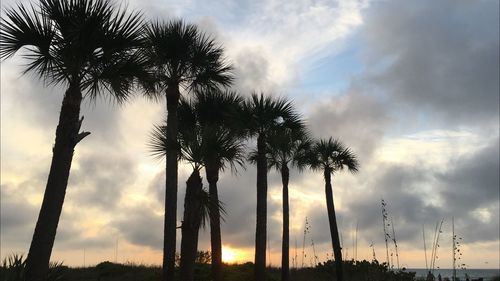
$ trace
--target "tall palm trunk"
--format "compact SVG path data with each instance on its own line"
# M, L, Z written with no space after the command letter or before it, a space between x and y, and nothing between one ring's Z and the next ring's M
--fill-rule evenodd
M202 181L199 170L195 169L189 178L186 183L186 192L184 206L184 214L181 231L182 231L180 268L180 272L181 280L186 281L194 281L194 273L195 261L197 253L198 239L199 230L201 223L202 216L201 211L201 203L200 198L202 190Z
M281 265L282 263L281 280L284 281L289 281L290 277L289 266L289 199L288 192L289 174L289 170L287 166L283 165L281 172L283 188L282 200L283 202L283 222L282 245L282 260Z
M266 280L266 240L267 232L266 234L267 222L267 163L266 152L265 135L259 134L257 141L257 205L255 249L255 281L262 281Z
M71 86L66 92L63 101L60 114L59 121L56 131L56 137L53 149L53 156L47 183L42 204L33 236L26 263L26 280L35 281L45 280L48 270L49 262L56 234L58 224L61 213L68 181L73 154L76 144L89 134L88 132L79 133L82 120L79 120L80 108L82 95L78 86Z
M164 234L163 278L164 281L174 280L175 262L176 240L176 228L177 218L176 214L177 204L177 184L178 180L177 175L178 166L177 161L178 156L177 143L178 123L177 112L180 95L178 85L171 85L166 89L167 117L167 132L166 139L167 143L166 160L166 188Z
M335 261L337 281L343 281L343 276L342 259L341 248L338 230L336 218L333 198L333 194L331 182L331 169L326 168L324 172L326 201L328 213L329 223L333 249Z
M220 216L220 212L217 204L210 204L211 212L210 226L211 242L211 257L212 263L211 267L212 273L212 277L214 281L222 281L222 246L221 239ZM215 203L219 202L218 195L217 184L219 176L218 175L218 166L211 163L207 163L206 168L206 172L207 180L209 184L209 194L211 202Z

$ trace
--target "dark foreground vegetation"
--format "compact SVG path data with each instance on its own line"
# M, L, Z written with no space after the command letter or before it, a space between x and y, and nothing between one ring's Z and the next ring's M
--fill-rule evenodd
M105 281L137 281L160 280L161 268L158 266L151 266L132 264L119 264L108 262L103 262L94 267L78 268L72 268L59 264L54 264L50 267L47 281L92 281L96 280ZM396 272L388 271L386 266L377 262L369 262L365 261L354 264L351 260L344 262L344 269L347 280L414 280L415 273L402 271ZM335 280L335 267L333 261L329 261L312 268L291 269L291 280L295 280L299 281L304 280ZM223 280L236 280L240 281L253 280L254 272L254 266L251 262L242 264L223 265ZM23 280L24 272L24 262L18 261L15 263L2 265L0 273L1 277L0 280L5 281ZM212 280L210 276L211 272L210 263L196 263L193 279L203 281ZM268 280L281 280L281 272L280 268L267 268L267 276ZM176 270L176 280L180 280L178 270Z
M92 281L96 280L103 281L147 281L160 280L161 274L161 268L157 266L142 265L129 263L123 264L112 263L105 261L93 267L85 267L73 268L65 266L61 263L53 263L50 267L47 281ZM389 281L400 281L423 280L415 277L415 272L409 272L404 269L397 271L390 271L385 263L362 261L355 262L351 260L343 262L344 277L348 280L355 281L376 281L380 280ZM297 281L315 280L320 281L325 280L336 280L335 263L331 260L312 267L291 269L290 279ZM4 260L0 268L0 281L11 281L24 280L25 262L24 257L17 255L12 255ZM252 262L241 264L223 264L223 280L232 281L240 281L253 280L254 274L254 266ZM210 260L198 258L194 272L194 280L207 281L211 280L211 271ZM281 268L268 267L266 271L268 280L281 280ZM175 280L180 280L178 267L176 267ZM495 277L493 281L500 281L500 277Z
M61 263L51 263L46 281L52 281L155 281L161 278L161 267L157 266L136 264L131 263L121 264L106 261L92 267L80 267L74 268L65 266ZM344 279L352 281L411 281L415 280L424 281L421 277L417 278L415 272L404 270L389 270L386 263L380 263L376 260L370 262L365 260L355 262L351 260L343 261ZM291 268L290 273L290 280L299 281L307 281L311 280L320 281L327 281L337 280L334 261L330 260L312 267L300 268ZM4 259L0 267L0 281L13 281L24 280L25 274L25 259L20 255L12 255ZM242 281L253 280L254 274L254 264L250 262L242 264L223 264L223 281ZM207 281L212 280L211 275L210 255L206 252L200 252L205 255L198 254L194 271L194 280ZM276 267L268 267L266 270L267 280L276 281L281 280L281 269ZM178 265L175 269L175 280L181 280ZM500 276L488 280L500 281ZM176 256L177 266L181 260ZM441 280L450 280L446 277ZM461 281L458 277L455 281Z

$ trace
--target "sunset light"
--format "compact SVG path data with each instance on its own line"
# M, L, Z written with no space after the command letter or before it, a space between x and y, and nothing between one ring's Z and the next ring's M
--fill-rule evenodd
M222 249L222 258L223 262L231 264L232 263L236 263L240 261L242 257L242 253L237 249L234 249L227 246L223 246Z
M500 280L500 64L500 1L417 0L264 0L260 1L88 0L0 0L0 280L23 271L22 280L47 280L47 273L62 273L64 280L92 281L105 276L107 281L178 280L246 281L293 280L337 281L388 280Z

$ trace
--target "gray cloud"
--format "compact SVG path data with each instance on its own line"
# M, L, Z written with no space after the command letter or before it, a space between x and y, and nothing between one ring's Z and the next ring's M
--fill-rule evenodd
M450 169L446 172L439 175L440 180L444 183L443 194L447 205L461 207L476 208L493 203L498 202L500 181L499 178L499 139L497 138L485 147L472 155L463 156L455 160L450 163L453 168Z
M235 75L236 79L233 87L244 95L256 91L275 89L277 85L276 85L271 81L269 81L270 76L269 61L261 52L263 51L256 48L248 48L240 51L234 59Z
M499 231L499 223L496 217L499 207L499 188L498 138L485 147L479 149L470 155L459 158L456 163L443 173L435 171L433 167L420 166L416 164L402 165L381 165L371 179L365 182L365 188L348 196L343 196L344 208L336 211L339 228L343 234L345 247L350 247L349 232L359 223L358 240L367 243L373 241L378 244L383 243L383 237L381 207L382 197L388 204L387 209L389 216L393 218L398 242L408 243L417 248L421 247L422 224L426 224L429 235L438 219L445 218L445 223L443 227L447 236L451 223L451 216L455 217L455 228L459 236L463 237L467 243L482 241L494 241L498 239ZM307 215L311 225L311 232L308 237L313 238L319 247L331 247L328 219L325 206L311 210ZM437 205L432 202L437 198L445 199ZM425 192L431 184L431 193ZM339 187L334 185L334 194Z
M20 253L24 253L29 245L34 228L33 222L36 218L38 214L38 210L36 206L29 204L24 197L24 194L18 192L11 186L3 184L0 187L0 197L2 201L0 207L0 235L2 247L5 245L9 245L10 250L15 251Z
M97 234L90 236L85 234L89 229L82 227L81 222L92 220L94 214L93 214L83 207L78 209L74 212L69 212L63 209L63 213L61 216L58 227L54 246L54 250L68 250L91 249L102 249L111 247L114 243L116 237L115 232L107 225L102 225L101 228L93 230Z
M455 216L458 220L458 225L465 229L463 236L469 242L485 240L496 240L499 236L500 223L498 217L500 190L499 169L500 171L499 156L499 138L496 139L472 155L460 157L455 164L453 168L444 173L438 175L442 185L442 196L445 200L443 208L446 208L450 216ZM486 217L482 217L478 211L482 211L486 212Z
M409 111L415 110L440 117L448 125L471 125L493 119L498 122L499 106L499 31L498 27L499 17L499 4L495 1L445 1L435 2L421 1L404 4L398 1L376 2L367 13L366 23L363 32L366 44L367 63L380 66L373 67L370 79L373 86L379 87L380 91L389 95L395 102L406 106Z
M498 239L498 221L494 217L498 212L499 185L498 174L499 167L498 158L498 139L497 139L486 147L478 150L470 156L460 158L458 164L454 165L444 173L438 173L431 167L406 166L394 165L382 167L372 181L367 182L373 189L368 189L354 200L348 203L348 210L340 213L340 219L351 221L358 220L363 233L378 233L379 239L383 238L382 233L380 199L384 198L388 204L389 215L394 218L399 241L419 243L421 224L432 225L439 218L444 218L449 225L452 215L456 218L457 229L461 229L461 235L469 242L492 240ZM486 210L491 218L482 220L476 212L478 208ZM434 182L431 194L420 192L424 187L428 187ZM436 198L444 198L443 203L436 205L430 201ZM363 237L370 242L370 236Z
M384 134L391 120L388 114L386 105L379 100L374 96L361 93L357 86L353 86L353 88L344 95L340 96L333 96L326 100L318 103L312 109L308 121L311 131L315 137L327 138L331 136L338 138L346 145L352 148L359 157L362 162L366 162L369 158Z
M133 160L121 155L114 155L111 157L106 153L106 149L102 149L95 153L79 156L75 159L79 167L71 172L67 198L72 199L81 206L98 207L104 210L110 211L114 209L121 198L121 194L125 191L125 187L130 186L136 178L136 167Z
M160 250L163 246L163 216L157 215L148 208L142 206L126 210L125 210L119 218L111 224L118 229L121 236L128 240L131 243L137 245L151 247L149 248Z

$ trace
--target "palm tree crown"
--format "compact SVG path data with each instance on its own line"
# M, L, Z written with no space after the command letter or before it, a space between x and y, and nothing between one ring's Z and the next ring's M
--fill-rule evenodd
M268 164L269 168L274 168L278 171L284 167L288 167L289 165L294 166L300 170L304 168L308 163L308 153L310 153L312 142L308 132L306 131L305 126L296 126L298 128L290 129L280 126L270 133L267 140L268 148Z
M218 169L223 170L229 165L234 172L238 166L243 166L244 154L244 145L240 130L233 126L236 126L233 113L238 110L237 108L242 99L233 92L216 90L209 93L197 93L194 99L190 100L183 97L180 101L178 111L179 126L178 143L176 147L178 151L179 159L184 160L193 165L193 168L199 168L203 167L208 163L215 162ZM165 157L167 153L168 145L166 138L166 125L154 126L149 145L152 155L159 158Z
M316 142L312 148L312 152L310 160L311 169L322 170L332 173L346 169L355 174L359 168L359 163L355 154L350 149L346 147L337 139L331 137L328 139L322 139Z
M145 54L149 59L155 77L154 82L157 93L163 93L168 87L179 86L187 90L198 89L210 89L230 85L233 80L231 73L232 67L223 59L223 48L217 45L213 39L202 32L193 24L187 24L180 20L174 20L166 23L157 22L149 24L145 30Z
M23 57L29 61L24 72L35 72L44 80L50 83L72 85L82 91L88 91L91 99L104 92L110 92L119 101L124 101L129 95L135 78L148 74L144 70L144 59L137 55L136 50L141 43L140 30L142 23L142 16L138 13L127 14L124 10L118 11L107 1L101 0L72 0L68 1L50 0L40 0L39 9L32 6L28 8L20 4L14 9L5 10L6 17L2 19L0 33L0 58L4 59L14 55L19 49L26 47L30 52Z
M203 136L200 130L200 126L196 124L196 118L194 110L193 103L182 98L179 108L179 120L183 121L179 131L179 144L177 147L179 150L179 160L182 160L192 165L193 171L200 171L204 166L204 152L208 149L203 141ZM166 141L166 124L154 126L148 144L151 155L156 158L160 159L166 157L168 144ZM215 204L222 214L225 214L226 212L221 202L211 202L207 192L203 191L202 197L198 198L202 201L200 215L201 226L204 226L211 216L208 209L211 204Z
M243 166L244 154L243 129L239 125L238 119L243 101L241 97L234 92L215 89L197 93L194 105L194 112L201 128L201 132L204 143L204 157L203 161L205 164L212 165L218 170L224 170L228 164L232 171L236 171L237 166Z
M303 126L299 114L297 114L291 102L283 98L274 98L268 95L253 93L250 99L245 102L243 111L242 122L244 122L247 128L249 135L265 135L277 128L279 126L285 127L289 129L299 128Z

